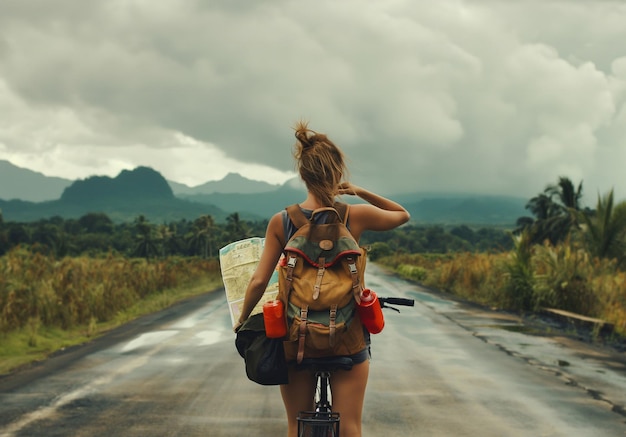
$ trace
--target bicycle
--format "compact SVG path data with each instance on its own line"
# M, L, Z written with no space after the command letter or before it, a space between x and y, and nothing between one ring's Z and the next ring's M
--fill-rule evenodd
M341 357L317 358L304 359L297 368L312 370L316 375L317 387L313 402L315 406L313 411L304 411L300 412L297 419L298 423L298 437L340 437L340 414L332 411L332 406L328 394L330 386L330 377L332 372L338 370L352 370L353 363L351 357L339 356ZM384 298L379 297L381 308L390 308L400 313L400 310L390 305L409 306L414 306L414 299L388 297Z

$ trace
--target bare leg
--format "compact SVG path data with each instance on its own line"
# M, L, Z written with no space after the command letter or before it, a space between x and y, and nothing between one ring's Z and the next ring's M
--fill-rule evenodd
M362 412L366 387L369 373L369 359L361 363L356 365L349 371L342 370L333 372L331 376L332 404L332 411L340 413L340 428L342 437L361 437L361 432Z
M281 393L287 414L288 422L288 437L297 437L297 416L300 411L311 411L314 406L315 383L316 383L314 374L311 371L305 370L296 371L293 367L289 367L289 384L280 386Z

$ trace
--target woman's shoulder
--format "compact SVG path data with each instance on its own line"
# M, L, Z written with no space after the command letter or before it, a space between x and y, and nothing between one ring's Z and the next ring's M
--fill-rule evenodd
M373 209L372 205L359 203L357 204L350 204L349 207L349 217L359 216L367 213Z
M279 211L273 214L270 219L270 223L275 222L281 222L281 224L283 219L286 215L286 211L284 210L280 211Z

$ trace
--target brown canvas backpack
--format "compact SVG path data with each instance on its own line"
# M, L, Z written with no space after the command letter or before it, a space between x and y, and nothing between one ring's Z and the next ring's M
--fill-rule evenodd
M288 327L288 339L284 343L286 359L301 362L304 357L310 358L354 354L366 348L363 329L356 307L363 284L366 256L346 226L349 213L349 204L337 203L332 207L321 208L313 211L309 220L297 204L287 208L287 213L297 230L285 245L283 258L279 267L279 299L285 304Z

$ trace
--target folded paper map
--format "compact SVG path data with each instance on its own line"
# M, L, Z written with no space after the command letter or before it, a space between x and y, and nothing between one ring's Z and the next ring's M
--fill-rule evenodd
M263 250L265 238L257 237L251 238L231 243L220 249L219 254L222 277L225 289L226 297L230 312L231 320L233 324L238 320L241 312L246 290L251 277L257 266ZM278 271L275 271L270 280L262 298L253 310L251 314L261 313L263 304L270 300L276 299L278 292Z

